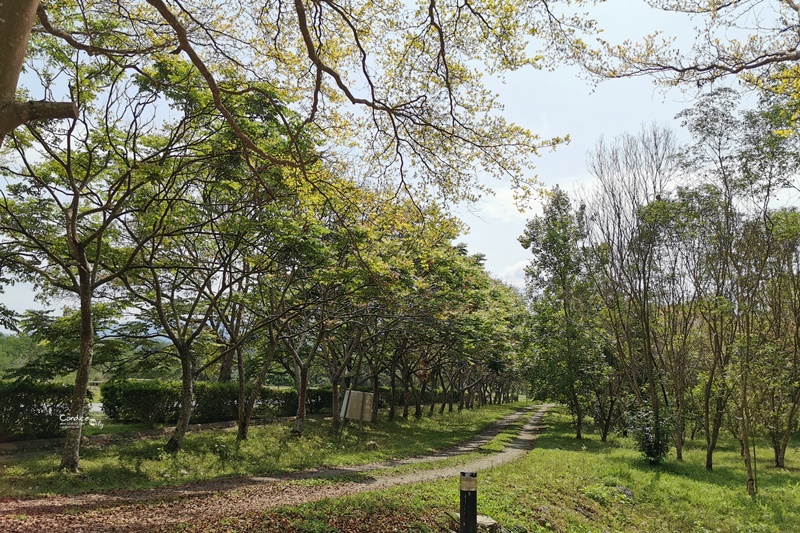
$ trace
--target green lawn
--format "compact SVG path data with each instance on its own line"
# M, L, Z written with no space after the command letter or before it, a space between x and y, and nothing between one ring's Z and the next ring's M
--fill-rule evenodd
M546 429L532 452L516 462L479 473L478 511L496 518L510 533L561 532L644 532L800 533L800 443L793 443L787 455L788 471L771 467L771 451L761 442L758 469L759 495L754 499L747 497L744 470L736 442L724 436L715 457L715 470L704 469L705 451L702 439L687 444L684 463L670 458L661 467L650 467L627 438L613 437L605 444L589 431L583 440L575 440L566 414L559 408L546 415ZM506 405L430 419L375 424L360 431L351 426L339 437L331 437L322 421L310 421L307 435L301 439L291 438L289 425L273 425L254 428L251 439L237 451L232 433L217 431L192 434L187 438L186 449L173 457L160 452L164 438L84 450L84 472L77 476L57 472L58 456L53 452L0 457L4 474L0 478L3 495L37 495L119 488L149 487L248 474L285 472L309 467L350 465L421 454L460 442L512 410ZM366 533L385 531L416 533L443 533L455 527L451 516L458 511L458 479L399 487L293 507L270 510L257 515L227 517L215 524L188 525L181 530L212 531L279 531L287 533ZM520 428L518 423L473 456L498 448ZM377 441L378 450L367 450L366 441ZM400 468L431 468L433 463ZM449 458L434 466L455 461Z
M520 461L479 473L478 512L492 516L511 532L680 532L800 533L800 452L795 444L790 456L792 470L779 470L770 466L768 447L760 448L762 458L759 467L759 495L754 501L747 496L743 466L735 442L725 440L716 454L716 468L710 472L704 469L705 453L702 441L689 442L682 464L670 458L662 467L651 467L639 456L628 439L614 438L604 444L592 433L581 441L575 440L567 417L560 410L547 416L547 431L539 437L536 449ZM287 533L321 532L325 533L386 531L443 533L454 526L451 515L458 511L458 479L431 482L266 512L259 517L229 518L219 525L218 531L283 531Z
M339 436L329 434L329 422L314 418L308 419L304 436L299 439L291 435L292 423L252 426L249 439L237 447L235 431L211 430L187 434L184 443L184 449L173 456L162 451L167 437L143 439L103 445L91 444L82 446L81 473L77 475L59 472L60 449L0 456L0 496L35 496L108 490L145 488L248 475L275 474L317 467L354 465L415 456L447 448L465 441L495 421L522 407L520 403L422 418L365 424L363 430L351 423ZM366 446L371 440L378 444L374 450Z

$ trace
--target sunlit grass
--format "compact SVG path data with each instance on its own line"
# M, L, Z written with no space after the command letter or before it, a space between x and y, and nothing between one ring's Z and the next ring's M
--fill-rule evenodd
M328 420L308 419L303 438L291 436L291 423L252 426L248 440L237 444L234 431L212 430L187 434L182 450L173 456L162 451L167 437L123 441L107 445L91 444L82 446L81 471L78 475L59 471L60 449L0 456L0 496L45 495L107 490L146 488L239 476L276 474L314 468L356 465L421 455L450 447L465 441L498 419L520 408L522 404L513 404L414 419L366 424L361 428L356 424L350 424L337 435L330 435Z
M634 449L630 439L614 437L604 444L592 433L579 441L574 438L568 419L560 409L546 416L547 431L539 436L536 448L521 460L479 473L478 512L493 517L509 531L546 532L600 532L785 533L800 532L800 452L792 452L793 470L780 470L770 466L769 448L762 446L759 467L759 495L753 500L746 493L744 470L736 442L724 439L715 456L715 470L705 470L705 448L702 440L689 442L682 463L670 458L661 467L651 467ZM383 530L369 528L390 524L392 528L385 530L443 532L453 529L450 516L458 512L459 498L458 478L405 486L277 510L268 510L257 520L248 517L247 531L272 531L276 526L289 533L315 527L321 530L357 532Z
M556 409L545 417L546 431L538 437L536 448L518 461L478 473L478 512L494 518L511 532L600 532L785 533L800 532L800 448L793 442L787 455L788 471L771 467L771 450L760 442L758 470L759 495L753 500L747 496L744 470L737 443L725 435L717 451L714 471L706 471L703 438L687 443L682 463L670 457L659 467L651 467L634 448L630 439L612 435L606 444L590 431L583 440L576 440L563 409ZM84 451L83 473L78 476L57 472L58 453L36 454L0 458L6 464L0 482L15 487L3 489L5 494L40 494L118 488L148 487L251 474L271 474L315 467L353 465L423 454L462 442L494 420L511 411L505 406L439 418L381 423L360 429L352 424L338 436L329 435L327 422L312 420L303 439L291 438L289 424L254 427L250 439L236 450L234 433L219 431L188 435L185 450L172 457L160 451L165 439L145 440ZM226 517L217 524L186 525L186 530L209 531L359 532L388 531L443 533L454 528L451 516L458 512L459 493L458 478L404 486L275 510L256 515ZM433 468L479 458L504 447L520 429L521 421L504 430L488 444L461 457L398 467L385 472L347 473L330 480L306 479L293 482L309 486L336 481L356 482L387 473ZM378 449L367 449L368 441L378 442Z

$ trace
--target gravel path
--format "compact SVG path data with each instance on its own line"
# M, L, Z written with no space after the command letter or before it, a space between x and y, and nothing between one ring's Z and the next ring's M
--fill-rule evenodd
M173 531L181 524L217 523L223 517L242 515L280 506L299 504L395 486L445 478L457 479L461 471L481 471L519 458L532 448L543 416L550 406L544 405L530 408L506 417L462 446L432 455L383 463L303 472L279 477L250 477L197 483L183 486L134 491L117 491L45 498L0 500L0 532L122 532ZM505 428L525 416L530 417L515 440L503 450L480 459L448 467L391 475L368 475L382 469L452 457L480 448ZM309 486L295 481L336 476L348 473L358 480Z

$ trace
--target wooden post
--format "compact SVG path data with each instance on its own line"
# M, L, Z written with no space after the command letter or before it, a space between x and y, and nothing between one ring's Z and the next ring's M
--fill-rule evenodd
M460 506L459 523L460 521L459 533L477 533L477 472L460 472Z

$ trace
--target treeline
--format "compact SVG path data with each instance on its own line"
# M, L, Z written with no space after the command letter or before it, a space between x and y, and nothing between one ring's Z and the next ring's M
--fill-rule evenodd
M452 243L460 231L458 222L440 210L444 202L472 198L477 192L471 147L481 145L481 167L516 177L515 158L527 145L489 148L471 121L444 121L468 129L469 136L446 132L431 115L412 120L405 110L399 123L366 116L365 138L348 137L341 128L352 118L335 112L327 126L317 122L330 103L318 93L306 108L266 79L253 78L250 68L220 70L211 84L208 72L179 55L142 52L141 62L121 61L113 54L83 54L47 32L32 37L28 56L44 91L67 86L78 111L75 120L31 122L5 138L0 160L0 283L27 281L42 299L65 298L73 307L57 318L47 313L31 313L17 325L37 344L36 356L12 373L12 378L43 381L68 374L75 377L68 417L81 418L91 377L98 367L116 376L173 377L182 381L177 428L166 449L179 450L192 414L198 381L234 382L238 387L239 438L245 439L256 396L278 369L297 390L297 434L303 431L307 391L313 383L332 387L334 428L339 424L337 403L343 387L390 388L389 417L422 413L421 398L436 388L444 403L468 404L509 398L518 374L514 370L524 306L516 291L488 277L481 258ZM81 428L68 428L60 467L78 471ZM0 326L16 328L15 318L0 304ZM370 110L394 117L393 108L382 103ZM415 112L426 100L413 98Z
M589 156L589 168L597 179L590 198L576 207L558 187L549 193L543 215L530 221L521 242L535 253L527 275L536 313L533 332L538 350L531 376L551 376L538 381L540 393L555 395L569 404L575 417L578 438L586 417L592 415L604 438L612 428L633 429L643 452L656 463L674 446L680 461L685 440L703 434L706 442L706 467L711 470L719 433L729 430L740 442L751 493L755 492L755 437L768 438L776 467L785 467L787 445L797 430L800 383L800 211L786 203L796 189L796 172L800 151L791 123L796 112L776 97L765 97L758 110L737 112L738 97L728 88L707 94L680 116L694 139L690 146L679 147L672 132L656 125L609 142L601 141Z
M426 212L368 190L338 182L338 193L348 186L347 200L317 197L318 205L301 204L297 196L288 196L264 205L249 202L226 186L212 200L213 191L205 190L206 203L187 202L161 215L173 228L192 220L191 226L143 249L119 276L117 283L94 299L93 367L103 370L107 377L180 378L181 382L177 432L169 447L178 447L195 408L198 381L238 383L239 437L243 440L262 386L271 382L291 384L296 392L296 433L302 433L310 385L331 386L333 430L339 426L339 400L345 386L371 390L387 404L389 418L423 414L423 398L429 411L507 400L521 387L517 367L526 315L525 303L517 291L489 277L479 256L469 256L464 247L450 244L457 235L456 223L432 209ZM18 323L34 352L23 365L8 371L9 376L22 380L46 381L78 371L81 341L80 312L66 310L61 317L45 312L29 312ZM109 252L127 245L109 238L103 244Z

